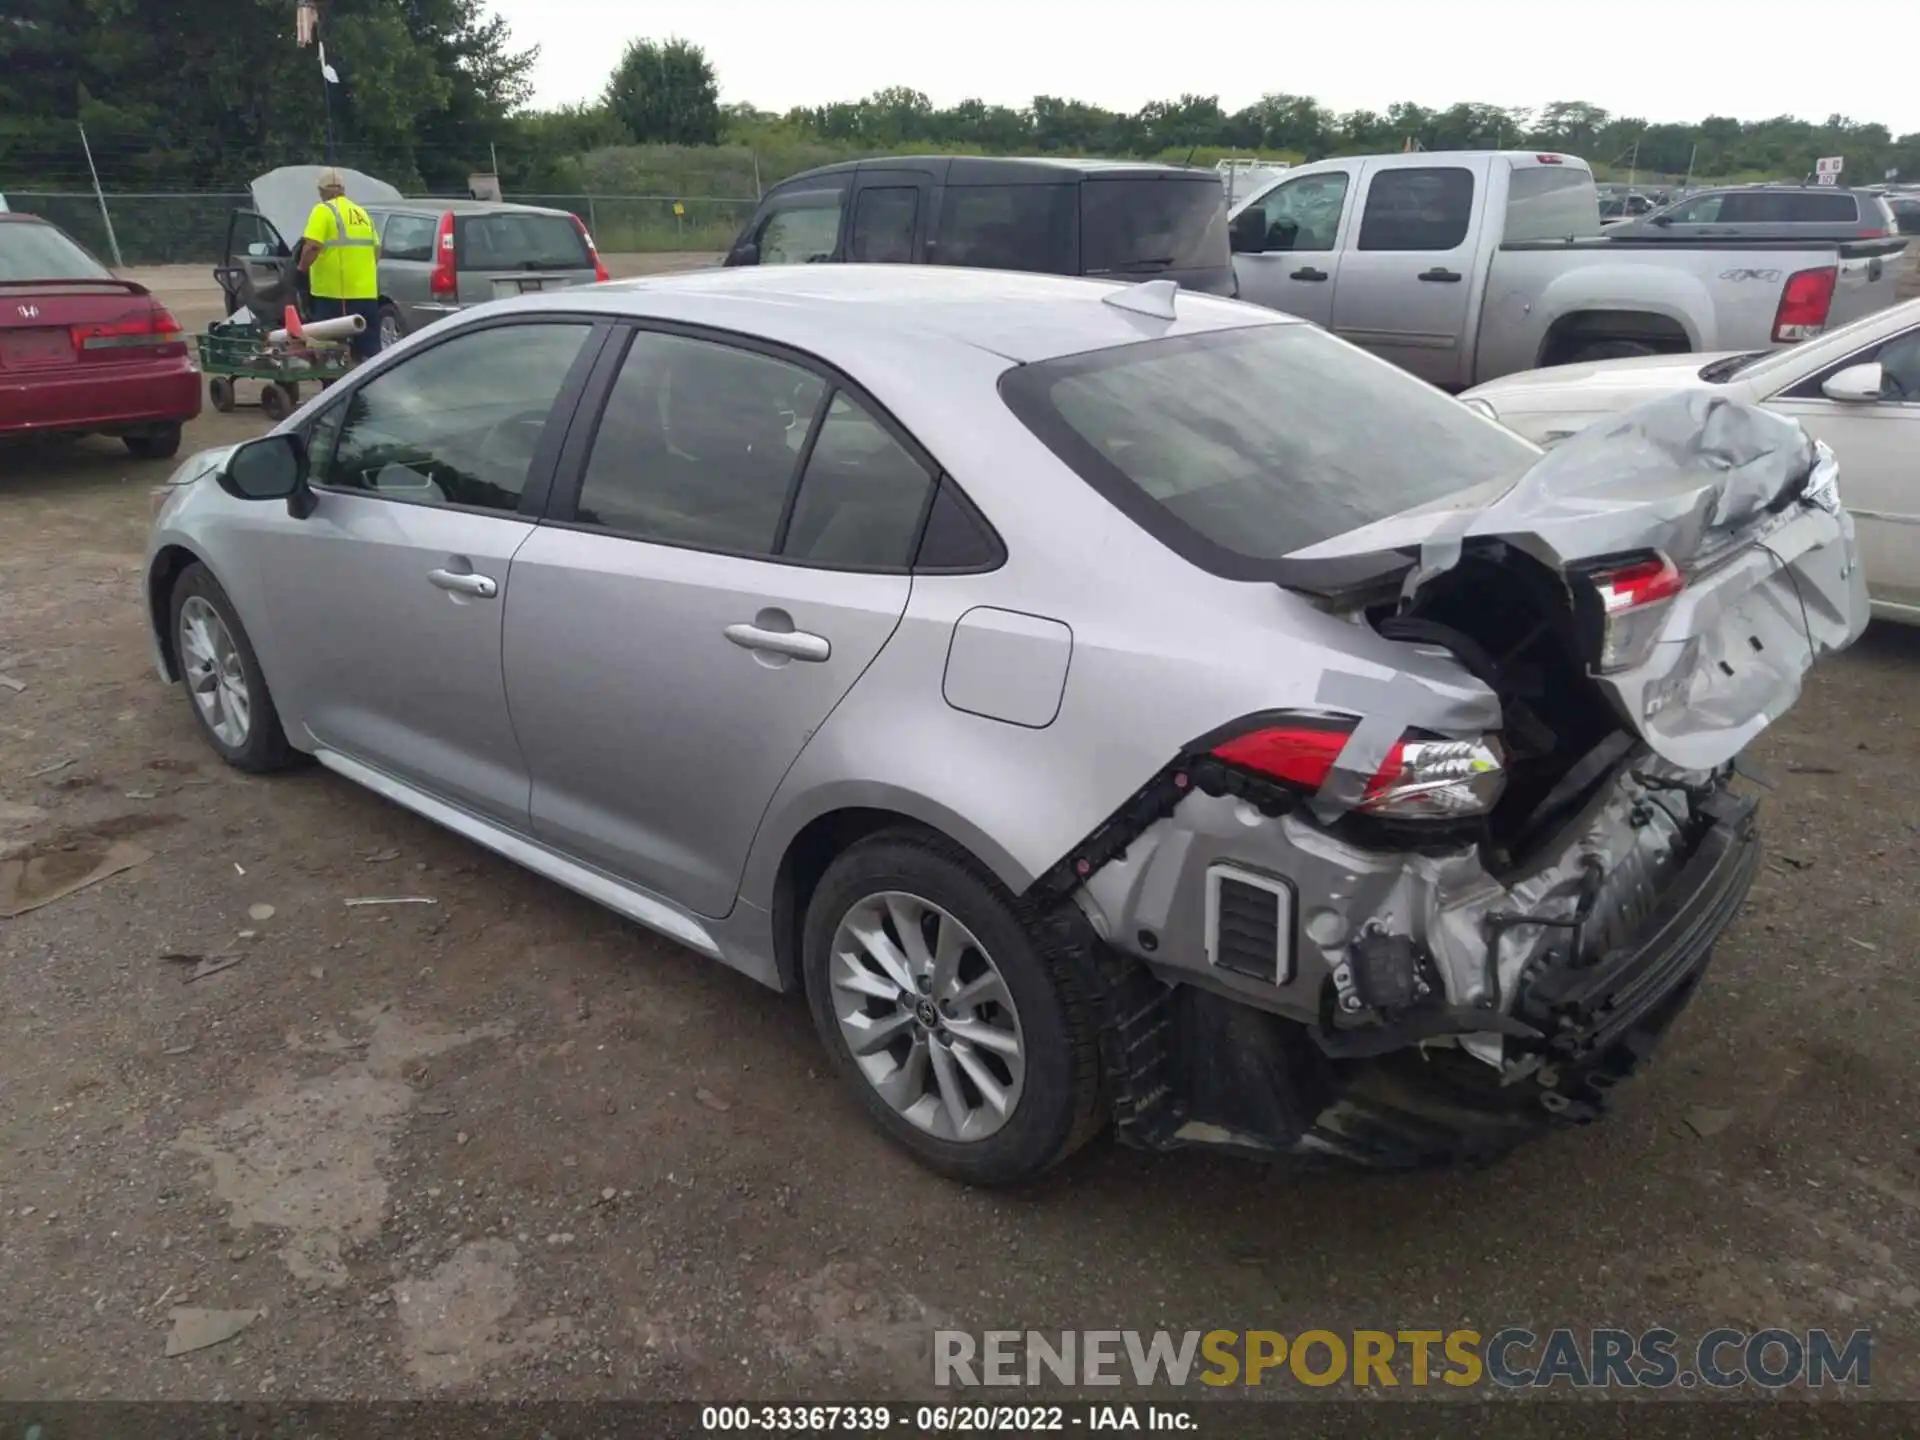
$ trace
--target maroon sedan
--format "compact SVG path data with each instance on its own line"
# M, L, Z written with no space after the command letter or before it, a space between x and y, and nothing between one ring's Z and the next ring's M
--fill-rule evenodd
M184 424L202 410L200 377L176 318L143 285L117 278L56 226L32 216L0 212L0 438L117 434L136 457L163 458L178 451Z

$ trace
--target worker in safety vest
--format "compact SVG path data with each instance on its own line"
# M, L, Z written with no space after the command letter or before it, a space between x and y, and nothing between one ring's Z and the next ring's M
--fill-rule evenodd
M355 363L377 354L381 344L378 290L378 245L375 227L367 212L347 197L339 170L328 167L318 174L319 203L313 209L303 232L297 266L308 275L315 321L357 314L364 319L364 329L350 341Z

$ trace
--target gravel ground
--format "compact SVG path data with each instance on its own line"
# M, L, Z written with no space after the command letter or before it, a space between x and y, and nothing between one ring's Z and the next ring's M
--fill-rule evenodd
M0 849L77 876L110 857L132 866L0 928L0 1398L563 1397L924 1396L931 1328L1551 1328L1874 1327L1874 1392L1920 1399L1920 1123L1913 1118L1920 1000L1909 987L1920 800L1905 778L1920 758L1920 634L1880 627L1824 669L1753 755L1777 786L1766 807L1772 861L1700 996L1607 1125L1551 1140L1486 1171L1398 1177L1278 1174L1230 1160L1143 1157L1102 1142L1043 1185L1018 1196L969 1193L918 1171L873 1134L829 1077L802 1003L765 992L318 770L259 780L224 769L198 740L183 699L152 674L138 576L151 488L170 466L130 461L116 442L0 455L0 673L24 688L0 685ZM175 1306L251 1313L235 1339L168 1358ZM265 423L249 410L197 422L190 447L245 437ZM218 297L189 277L166 292L191 327L211 318ZM410 896L433 904L349 907L350 898Z

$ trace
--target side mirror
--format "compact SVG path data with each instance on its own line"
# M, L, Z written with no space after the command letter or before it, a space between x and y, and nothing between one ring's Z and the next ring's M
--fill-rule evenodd
M218 481L222 488L237 498L251 501L290 500L305 488L307 476L307 456L305 444L299 435L290 432L269 434L244 443L234 450L218 473Z
M1849 367L1831 376L1822 383L1822 392L1828 399L1850 403L1866 403L1881 400L1884 390L1884 372L1879 362L1868 362Z
M726 258L725 266L755 266L759 261L759 247L755 241L744 241L733 249Z
M1264 209L1256 206L1240 212L1233 220L1230 229L1230 250L1237 254L1257 254L1265 252L1266 220Z

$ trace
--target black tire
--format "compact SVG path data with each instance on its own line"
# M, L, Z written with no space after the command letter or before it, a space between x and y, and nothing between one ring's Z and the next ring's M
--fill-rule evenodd
M260 394L260 407L266 416L277 423L291 413L294 407L294 400L290 390L275 382L270 381L263 384Z
M230 377L221 375L209 377L208 386L209 401L219 413L231 413L237 406L234 382Z
M157 427L145 433L123 436L123 443L130 453L138 459L163 459L175 456L179 450L182 442L183 428L179 423Z
M1613 359L1649 356L1661 353L1657 348L1646 342L1622 339L1595 341L1577 344L1566 363L1581 363Z
M205 566L195 563L188 565L175 580L168 607L171 641L181 675L182 692L204 738L227 763L246 772L266 774L294 765L299 755L289 744L251 642L233 604ZM214 732L195 701L181 638L181 618L184 605L194 596L206 601L217 613L232 640L248 693L251 720L243 744L230 745Z
M989 873L960 848L929 832L885 831L855 845L832 861L813 893L805 918L801 953L805 983L817 1030L837 1068L877 1126L927 1167L956 1180L980 1186L1009 1186L1030 1181L1064 1159L1100 1130L1106 1118L1100 1079L1098 1018L1080 969L1024 915L1022 907ZM1000 972L1017 1010L1027 1066L1021 1094L1001 1128L981 1140L962 1142L935 1137L896 1112L859 1070L833 1011L829 965L834 934L849 909L870 895L902 890L939 906L971 930Z
M407 331L397 307L389 302L383 302L379 309L377 323L379 330L381 351L386 349L390 343L395 343L406 335ZM391 341L388 337L391 330Z

